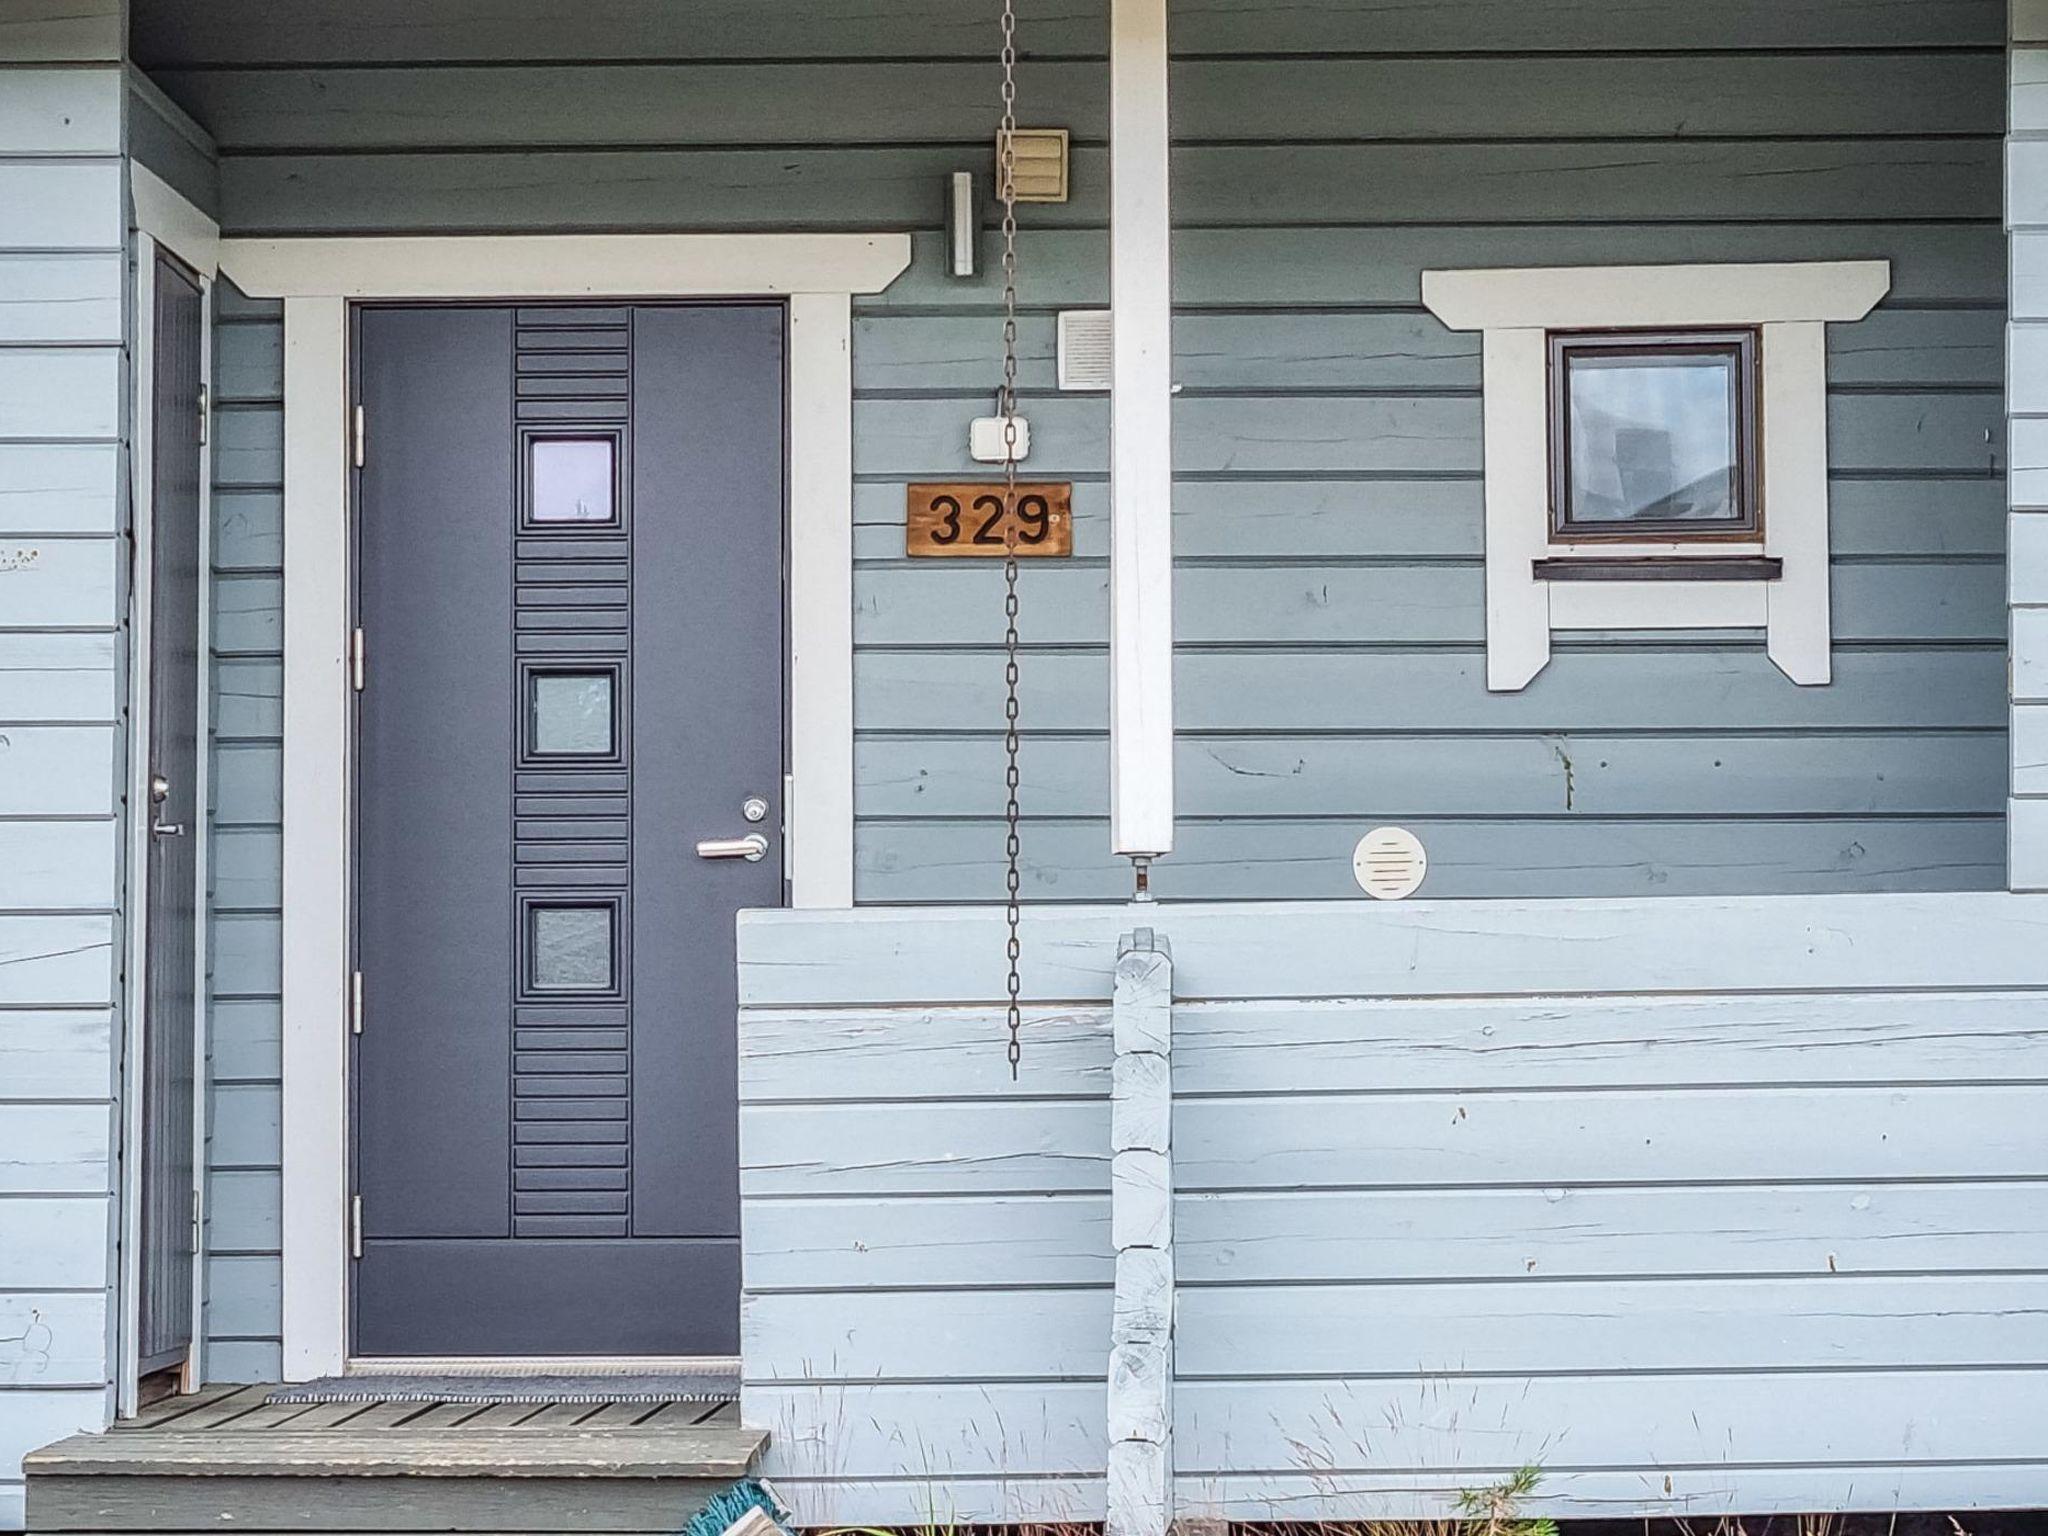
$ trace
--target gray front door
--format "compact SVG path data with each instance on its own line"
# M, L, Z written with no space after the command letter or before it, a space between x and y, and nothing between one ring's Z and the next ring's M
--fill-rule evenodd
M782 903L784 316L780 305L377 307L357 311L355 356L366 449L357 487L358 595L366 684L358 696L355 954L363 990L353 1109L361 1246L353 1277L358 1356L730 1355L739 1343L734 913ZM700 858L697 843L762 837L765 858Z
M141 1060L141 1213L139 1281L139 1369L143 1375L180 1364L190 1352L194 1288L196 929L196 879L201 516L203 307L199 281L182 265L159 253L153 272L150 663L148 825Z

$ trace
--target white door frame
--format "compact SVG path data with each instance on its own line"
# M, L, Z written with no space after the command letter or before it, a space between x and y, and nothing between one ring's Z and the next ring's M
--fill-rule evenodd
M117 1413L131 1415L138 1404L141 1297L142 1063L146 997L151 724L154 508L153 504L155 268L160 247L190 268L200 278L202 310L201 383L210 396L212 385L212 313L219 235L216 223L146 167L129 162L133 270L131 417L128 477L134 545L130 599L131 635L127 780L125 973L122 1066L118 1347L115 1381ZM211 688L203 676L198 687L195 878L198 906L194 948L195 1054L194 1172L197 1201L193 1283L193 1336L184 1375L187 1389L203 1380L207 1013L210 932L204 897L209 885ZM199 657L203 668L211 651L211 434L201 448Z
M883 291L909 264L912 243L905 233L228 239L221 243L220 268L249 296L283 299L285 325L283 999L283 1375L290 1381L337 1373L347 1367L348 1185L346 1086L349 829L349 303L360 300L456 300L787 298L789 427L790 786L787 798L791 901L802 908L852 905L852 451L851 296Z

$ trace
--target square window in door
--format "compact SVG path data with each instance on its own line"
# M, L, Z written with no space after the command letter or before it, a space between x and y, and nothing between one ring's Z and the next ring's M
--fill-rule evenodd
M558 997L572 995L601 998L618 995L618 905L615 901L587 902L529 903L525 907L524 942L524 991L530 996Z
M618 466L620 439L615 433L529 433L523 434L526 523L532 527L572 531L578 528L615 527L619 524Z
M611 762L618 757L618 667L609 666L579 670L523 668L526 756L528 760Z
M1555 540L1755 541L1762 531L1757 454L1757 333L1747 331L1636 333L1553 333L1550 339L1552 535Z

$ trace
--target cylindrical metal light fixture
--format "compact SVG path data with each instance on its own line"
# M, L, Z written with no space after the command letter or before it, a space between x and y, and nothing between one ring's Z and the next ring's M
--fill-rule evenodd
M978 262L979 225L974 175L970 171L953 172L949 177L948 217L951 275L957 278L972 278L977 274Z

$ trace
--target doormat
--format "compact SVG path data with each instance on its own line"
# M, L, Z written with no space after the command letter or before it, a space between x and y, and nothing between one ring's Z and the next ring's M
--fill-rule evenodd
M739 1374L733 1367L719 1365L644 1373L600 1374L537 1373L524 1375L373 1374L325 1378L283 1386L269 1394L266 1402L277 1405L396 1402L497 1404L722 1403L739 1397Z

